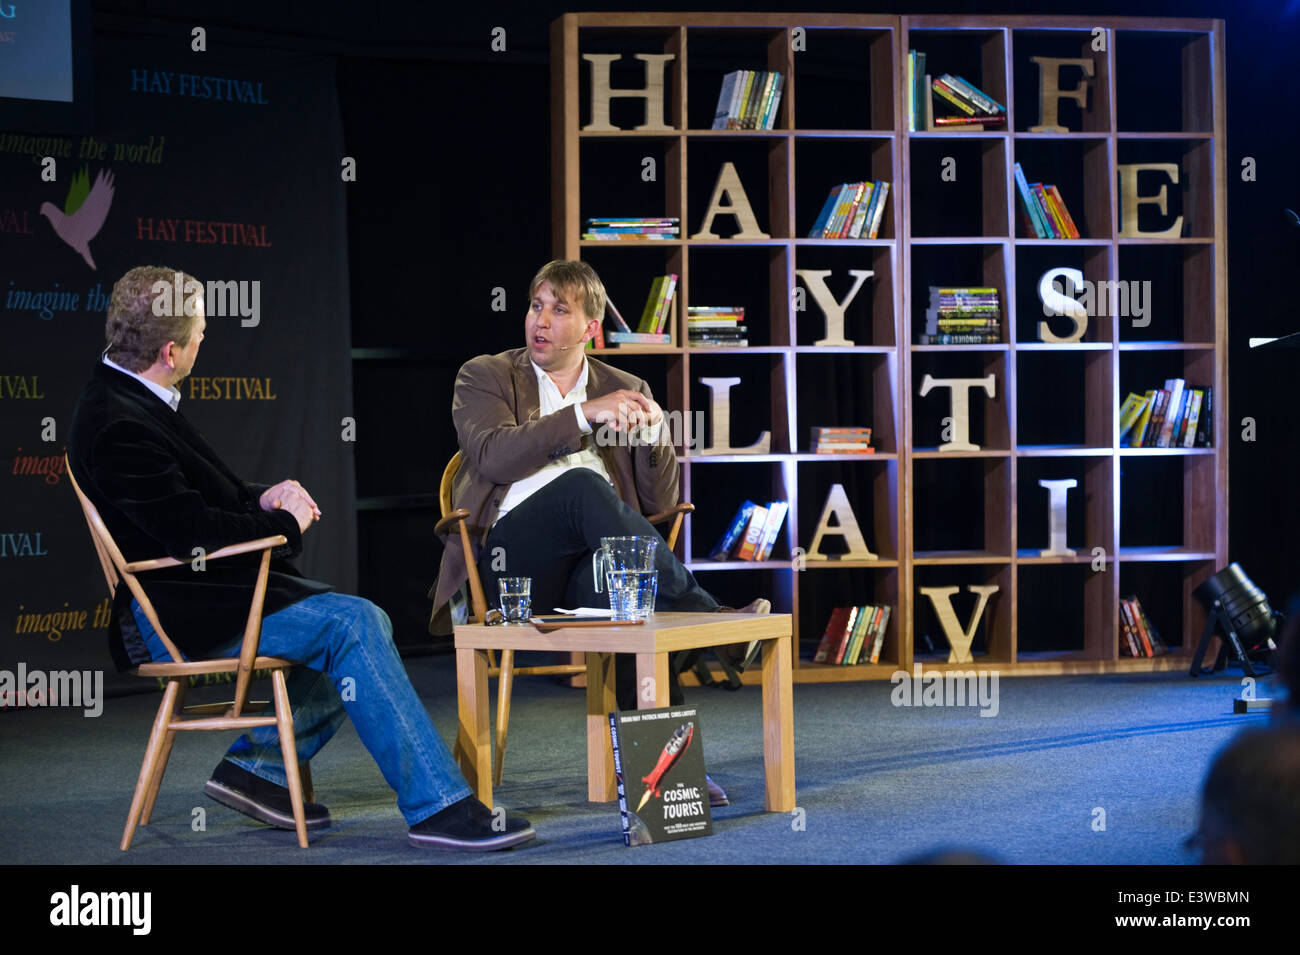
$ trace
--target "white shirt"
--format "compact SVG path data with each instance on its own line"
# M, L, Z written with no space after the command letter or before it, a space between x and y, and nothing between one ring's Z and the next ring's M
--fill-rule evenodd
M612 484L611 477L593 442L584 442L584 447L572 454L557 458L527 477L512 484L501 503L497 516L498 520L533 494L571 468L584 467L594 471ZM582 371L576 383L567 395L560 395L558 387L548 374L534 362L530 362L538 380L541 415L552 414L567 406L573 406L580 428L584 434L590 434L594 429L582 415L581 404L587 400L588 365L584 354Z
M154 382L137 373L122 366L109 359L106 353L101 357L104 364L138 380L157 396L174 411L178 410L181 392L173 386L165 387Z

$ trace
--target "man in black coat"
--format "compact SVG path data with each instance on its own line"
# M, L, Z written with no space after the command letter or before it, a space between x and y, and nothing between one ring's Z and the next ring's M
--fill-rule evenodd
M496 820L471 794L414 691L391 639L391 624L382 609L361 598L332 593L330 586L303 578L286 559L301 552L302 535L322 515L308 492L292 479L270 486L247 484L234 475L180 411L177 386L192 370L206 326L201 285L188 275L157 267L134 268L114 285L106 328L107 349L78 401L68 442L70 466L128 562L168 555L186 564L139 577L165 631L186 657L237 656L259 558L256 554L205 563L192 558L241 541L282 534L289 544L273 553L259 652L298 661L288 680L298 758L309 761L349 716L397 796L414 845L444 849L502 849L531 840L535 834L525 819ZM249 731L233 745L204 788L208 796L273 826L294 828L277 730L267 727ZM110 627L111 650L120 667L170 656L125 586L117 590ZM307 806L307 828L328 827L330 814L322 805ZM172 288L180 281L185 293L182 314L174 314Z

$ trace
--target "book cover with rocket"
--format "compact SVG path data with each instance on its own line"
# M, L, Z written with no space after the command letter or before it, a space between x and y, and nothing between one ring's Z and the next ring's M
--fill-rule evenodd
M710 835L712 831L699 711L697 707L681 706L611 713L609 717L625 845L633 846Z

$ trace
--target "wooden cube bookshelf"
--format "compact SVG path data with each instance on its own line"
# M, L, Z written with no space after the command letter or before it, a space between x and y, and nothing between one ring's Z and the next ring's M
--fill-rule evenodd
M1191 590L1227 563L1227 342L1223 21L1131 18L731 14L575 13L552 22L552 252L621 276L616 298L625 314L638 308L655 273L680 275L671 345L607 348L596 355L613 363L662 362L667 384L664 407L687 414L707 404L698 377L741 375L731 403L751 416L731 428L735 446L771 431L770 454L714 456L682 451L683 491L701 509L687 521L678 549L707 587L733 603L764 593L795 618L798 682L886 679L898 668L950 666L923 586L964 585L954 604L964 624L972 606L964 584L997 584L975 642L975 668L1034 675L1183 668L1205 617ZM1119 445L1119 408L1126 391L1150 388L1160 374L1214 387L1214 448L1128 449ZM1151 279L1154 321L1140 326L1119 315L1093 315L1079 343L1042 342L1036 282L1047 267L1077 267L1090 282ZM961 74L1007 106L1006 129L908 131L904 86L908 49L926 51L931 72ZM1003 340L991 345L919 346L928 285L992 285L1002 292ZM588 53L625 54L615 90L644 82L632 54L672 54L664 74L664 130L637 131L644 105L616 99L615 130L584 131L592 107ZM880 664L845 667L809 663L832 606L870 602L893 606ZM862 178L891 182L878 239L838 240L805 238L832 184ZM787 81L772 130L709 130L722 75L732 69L779 70ZM770 560L711 562L706 554L741 500L788 498L790 513ZM1138 224L1148 230L1183 215L1181 235L1165 238L1122 236L1118 164L1137 162L1177 163L1166 216L1141 206ZM799 561L833 483L844 484L876 561ZM995 398L972 397L972 451L942 452L937 447L948 391L918 396L924 373L995 377ZM849 346L817 347L822 317L810 295L802 313L793 306L799 269L831 269L828 285L841 298L854 268L874 272L845 317ZM1024 232L1012 169L1018 160L1030 179L1057 182L1082 234L1080 239L1037 239ZM734 162L765 238L693 238L725 161ZM1095 67L1085 105L1062 99L1057 132L1037 132L1039 68L1032 57L1089 58ZM745 303L752 347L746 349L690 348L685 307ZM674 241L602 243L580 239L585 216L636 214L678 216L682 235ZM1120 657L1119 599L1136 590L1176 652L1151 660ZM877 454L849 460L808 453L808 430L818 424L871 424ZM1076 478L1069 500L1071 557L1042 557L1047 496L1038 479ZM654 159L663 208L641 208L638 157ZM827 400L843 392L855 420L828 420ZM954 159L959 188L943 188L938 170ZM1070 384L1040 395L1030 385L1045 380ZM948 535L932 531L950 513ZM628 207L604 205L623 194Z

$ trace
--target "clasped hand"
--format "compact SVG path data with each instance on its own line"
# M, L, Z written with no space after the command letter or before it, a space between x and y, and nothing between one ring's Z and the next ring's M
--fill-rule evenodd
M583 403L582 414L593 425L606 425L616 432L630 432L634 429L657 426L663 419L663 411L656 402L637 391L626 389L621 389Z
M297 520L300 532L305 532L312 523L321 518L321 511L314 500L297 480L287 479L267 489L259 498L259 504L262 509L269 512L280 509L289 511Z

